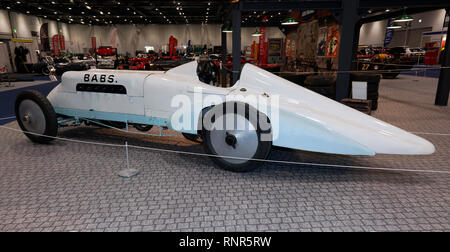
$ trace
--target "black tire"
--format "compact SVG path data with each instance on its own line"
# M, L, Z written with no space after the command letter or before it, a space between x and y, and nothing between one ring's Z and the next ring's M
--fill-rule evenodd
M182 133L183 136L188 140L195 142L201 142L199 141L200 137L198 134L194 134Z
M154 125L146 125L138 124L134 124L134 127L138 130L142 132L146 132L151 130L153 126Z
M260 122L266 122L270 123L266 115L259 113L248 105L239 103L232 102L216 106L211 109L205 114L205 118L210 118L212 124L216 122L215 115L225 115L233 112L235 120L238 117L243 118L252 125L255 130L246 129L240 132L243 134L237 134L239 137L229 133L229 130L208 130L203 123L203 138L205 153L210 154L218 157L211 157L214 163L224 170L235 172L248 172L254 170L263 164L263 161L257 161L252 159L265 160L268 156L272 147L272 140L271 129L263 130L261 128ZM270 140L262 141L261 138L263 133L267 135ZM249 118L257 115L256 126ZM245 152L246 146L251 146L248 156L245 156ZM246 108L242 110L238 109L238 105ZM251 135L251 142L245 135ZM245 111L245 115L241 115L239 111ZM235 108L231 111L227 111L227 108ZM230 155L222 155L225 153L234 153ZM238 157L236 158L225 158L222 156L231 157ZM221 148L226 151L216 151ZM219 142L220 146L213 146ZM228 138L232 139L229 143ZM223 135L223 140L220 139ZM234 138L234 144L232 143ZM237 131L236 129L232 132Z
M50 74L50 69L49 71L48 67L44 67L41 69L41 73L46 76L49 76Z
M379 82L378 84L374 84L368 83L367 91L369 94L372 93L378 93L379 87Z
M32 142L44 144L53 141L57 134L58 128L57 116L53 107L46 97L38 91L27 90L20 93L17 97L15 103L15 112L18 123L20 127L25 134ZM33 122L33 118L37 120Z
M382 75L384 79L394 79L401 73L383 73Z
M371 109L374 111L378 109L378 100L374 101L372 101L372 105Z
M325 96L329 96L334 94L335 92L335 88L334 86L324 87L307 86L305 87L312 91L322 95Z
M333 77L318 75L313 75L307 77L304 82L304 85L308 86L321 87L327 87L334 86L335 82L335 78Z
M364 81L370 83L378 83L380 80L380 76L379 74L367 73L351 73L351 80L354 81Z

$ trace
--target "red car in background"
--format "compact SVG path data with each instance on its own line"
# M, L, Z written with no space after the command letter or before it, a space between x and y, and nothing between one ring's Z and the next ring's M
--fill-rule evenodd
M242 56L241 57L241 66L246 65L244 64L249 63L257 66L270 72L279 72L281 67L281 64L256 64L256 60L252 58L246 58ZM233 59L231 55L227 55L225 67L227 70L232 71ZM210 57L213 61L216 66L220 68L221 62L222 60L220 56L215 55L211 55Z

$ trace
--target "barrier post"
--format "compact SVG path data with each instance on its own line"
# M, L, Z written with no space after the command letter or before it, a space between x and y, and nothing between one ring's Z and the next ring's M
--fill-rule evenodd
M140 172L136 169L131 169L129 163L128 145L127 141L125 142L126 156L126 169L119 171L118 175L123 178L130 178L135 176L139 174Z

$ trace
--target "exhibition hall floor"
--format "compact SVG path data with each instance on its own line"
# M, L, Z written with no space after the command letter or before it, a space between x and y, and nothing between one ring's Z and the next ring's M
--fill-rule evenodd
M374 157L356 157L318 154L275 148L269 158L275 160L383 168L393 168L398 170L373 170L361 168L325 167L272 163L268 162L255 172L240 174L216 169L208 158L197 156L153 150L129 149L130 167L140 170L140 174L130 179L118 177L116 173L126 167L125 148L57 140L49 145L34 145L21 133L0 127L0 231L372 231L450 231L450 107L433 106L437 79L401 75L397 80L382 80L380 91L380 106L373 116L412 132L433 133L420 135L433 143L438 151L431 156L399 156L381 155ZM203 153L201 145L185 140L182 136L165 138L128 135L108 129L93 127L61 129L59 136L64 138L114 144L128 144L164 149ZM16 121L3 126L18 129Z

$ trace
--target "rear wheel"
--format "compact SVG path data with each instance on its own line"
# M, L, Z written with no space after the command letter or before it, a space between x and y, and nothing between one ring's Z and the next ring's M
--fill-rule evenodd
M55 139L51 137L56 137L58 129L57 117L53 107L46 97L40 93L36 91L27 90L20 93L15 102L15 111L17 120L20 127L27 137L32 141L38 143L49 143Z
M265 160L269 154L272 146L271 134L270 139L263 139L261 136L262 133L270 133L270 128L266 131L261 130L260 124L260 120L268 120L266 116L260 113L254 113L259 115L259 120L249 120L249 116L253 111L246 105L246 112L242 113L238 112L235 105L234 111L226 111L226 106L220 105L213 108L205 114L205 118L211 118L211 130L205 129L203 131L204 148L207 153L213 155L212 160L220 167L226 170L237 172L246 172L254 170L263 164L262 160ZM233 126L227 124L227 120L234 120ZM258 159L258 161L253 160Z
M134 127L138 130L142 132L146 132L152 129L153 125L149 125L135 124Z

